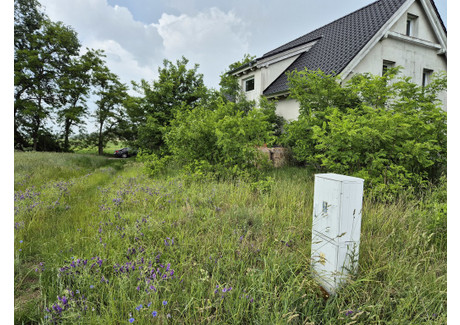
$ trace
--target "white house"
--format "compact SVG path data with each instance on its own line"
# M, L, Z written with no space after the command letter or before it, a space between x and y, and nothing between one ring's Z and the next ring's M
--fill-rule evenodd
M300 111L297 101L288 98L289 93L286 72L306 69L315 70L320 69L327 74L338 73L343 80L348 80L353 74L362 73L382 74L387 67L396 66L403 67L402 74L411 77L413 82L423 85L428 83L432 74L439 71L447 71L447 32L433 0L379 0L277 48L241 67L230 72L239 78L241 88L249 100L258 100L261 95L278 100L277 113L288 120L296 119ZM447 93L439 94L445 111L447 107Z

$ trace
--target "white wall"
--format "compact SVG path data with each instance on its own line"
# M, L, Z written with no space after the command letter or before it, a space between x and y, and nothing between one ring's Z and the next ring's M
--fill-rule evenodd
M259 98L263 91L261 83L261 69L257 69L253 71L250 71L239 78L239 83L241 88L245 94L247 99L250 100L254 100L258 101ZM254 90L249 91L245 93L245 80L250 79L250 78L254 78Z
M389 29L392 31L397 32L402 34L406 34L406 23L407 13L417 16L414 37L430 41L434 43L439 43L429 23L429 21L419 1L415 1L409 8L405 14Z
M276 113L284 118L289 121L295 120L298 118L299 114L299 104L296 100L292 99L280 99L277 104Z

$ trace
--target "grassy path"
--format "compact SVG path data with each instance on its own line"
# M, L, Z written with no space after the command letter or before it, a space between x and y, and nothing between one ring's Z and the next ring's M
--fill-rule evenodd
M62 264L68 255L65 249L80 249L86 246L85 241L88 235L88 225L97 212L100 199L97 189L110 183L123 169L124 161L119 160L113 161L106 158L89 155L81 155L46 153L17 153L14 158L19 161L15 165L15 199L17 208L15 219L15 280L15 318L22 321L38 322L43 313L44 305L44 297L42 278L36 269L45 268L45 261L52 261L57 265Z

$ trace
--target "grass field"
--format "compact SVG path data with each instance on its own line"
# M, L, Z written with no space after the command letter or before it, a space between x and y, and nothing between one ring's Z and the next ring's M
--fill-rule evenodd
M313 177L300 168L284 168L267 172L275 181L267 184L262 192L246 181L219 182L187 177L174 170L160 177L148 178L142 172L142 165L133 159L117 160L89 155L29 152L15 153L14 208L14 248L15 324L28 324L56 322L67 324L208 324L447 324L447 252L444 232L433 228L433 215L441 211L445 188L433 188L421 199L402 198L388 205L364 200L359 269L350 283L335 296L325 301L311 276L310 257L313 187Z

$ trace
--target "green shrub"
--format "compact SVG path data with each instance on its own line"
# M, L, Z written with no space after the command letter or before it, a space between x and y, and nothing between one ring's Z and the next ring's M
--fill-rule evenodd
M141 150L137 156L137 160L143 162L143 166L144 170L148 175L153 176L160 174L164 172L168 166L168 162L170 161L170 156L159 157L157 154Z
M165 141L173 159L188 168L189 172L212 173L219 177L233 177L255 172L257 167L262 167L266 165L262 156L258 152L256 147L274 141L272 124L268 121L269 117L267 113L260 109L254 108L247 111L241 110L238 104L218 99L214 110L202 105L191 110L182 110L177 112L169 130L165 135Z
M320 72L306 72L291 74L290 78L293 89L292 97L300 102L300 118L286 127L284 142L292 148L294 158L319 171L346 174L364 178L370 195L382 199L393 199L403 190L411 187L418 189L430 182L436 182L446 168L447 144L446 129L446 112L442 111L436 96L439 91L445 89L446 81L445 76L437 75L427 87L421 87L414 84L407 78L394 79L398 70L392 70L383 76L356 75L341 88L337 77L325 76ZM320 92L314 93L319 88Z

